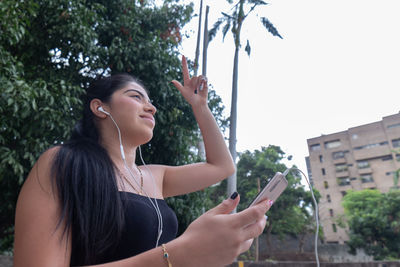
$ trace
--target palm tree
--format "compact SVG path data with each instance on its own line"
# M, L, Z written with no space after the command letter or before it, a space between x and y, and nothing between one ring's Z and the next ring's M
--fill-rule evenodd
M233 70L232 91L231 105L230 122L229 145L229 149L233 159L236 163L236 136L237 114L238 67L239 57L239 51L241 47L240 36L243 23L250 13L252 13L257 6L267 5L267 3L261 0L239 0L231 9L229 14L222 12L222 16L214 25L209 34L209 40L211 41L218 31L221 25L225 23L222 30L223 36L223 41L229 29L232 32L235 46L235 50ZM271 22L265 17L260 18L262 24L273 36L277 36L282 39L281 36ZM236 191L236 173L228 178L228 186L227 191L229 196ZM245 50L250 57L251 50L249 40L247 40ZM234 0L226 0L232 4Z

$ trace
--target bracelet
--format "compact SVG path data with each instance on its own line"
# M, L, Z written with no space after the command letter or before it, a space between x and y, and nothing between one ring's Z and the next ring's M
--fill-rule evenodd
M165 244L162 244L163 256L166 260L168 264L168 267L172 267L172 265L169 259L169 255L166 248Z

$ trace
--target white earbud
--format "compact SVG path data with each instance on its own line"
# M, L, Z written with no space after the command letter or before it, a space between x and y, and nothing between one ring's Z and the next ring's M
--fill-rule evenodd
M99 111L105 114L110 116L110 113L105 111L102 106L100 106L98 107L98 111Z

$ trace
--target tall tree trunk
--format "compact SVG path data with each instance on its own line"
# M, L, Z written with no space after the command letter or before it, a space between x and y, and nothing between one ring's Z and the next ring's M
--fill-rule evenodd
M207 4L206 9L204 27L203 46L202 71L202 75L205 76L207 75L207 52L209 39L208 36L208 21L209 7ZM203 139L200 132L198 147L198 154L202 160L206 159L205 147Z
M237 154L236 149L237 137L236 139L237 119L237 111L238 77L238 65L239 59L240 39L240 35L242 24L244 19L244 15L243 8L244 0L241 0L237 19L237 27L232 29L234 37L235 47L235 51L233 68L232 91L231 105L230 122L229 145L229 149L233 160L236 167L236 160ZM227 192L229 197L233 192L237 191L237 181L236 170L235 173L228 178ZM236 211L236 207L233 212L234 214Z
M209 40L208 33L208 21L209 7L207 4L205 14L204 30L203 41L203 56L202 61L203 59L202 66L202 75L205 76L207 75L207 52Z
M202 10L203 0L201 0L200 4L199 15L199 20L198 31L196 47L195 55L194 68L194 76L197 76L198 69L199 63L200 44L201 34L202 13Z
M238 78L238 70L239 50L239 46L235 45L235 49L234 64L233 69L232 92L230 119L229 145L229 149L236 166L236 156L237 158L236 146L237 138L236 140L237 117L237 100ZM231 175L228 179L228 197L237 190L236 185L236 170L235 173Z

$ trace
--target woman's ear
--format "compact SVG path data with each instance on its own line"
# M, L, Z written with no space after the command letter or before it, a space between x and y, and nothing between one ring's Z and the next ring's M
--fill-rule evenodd
M108 116L107 114L108 112L104 109L103 104L101 100L97 99L92 99L90 103L90 108L92 112L95 116L96 117L103 119L104 119ZM100 111L101 106L103 109L101 110Z

